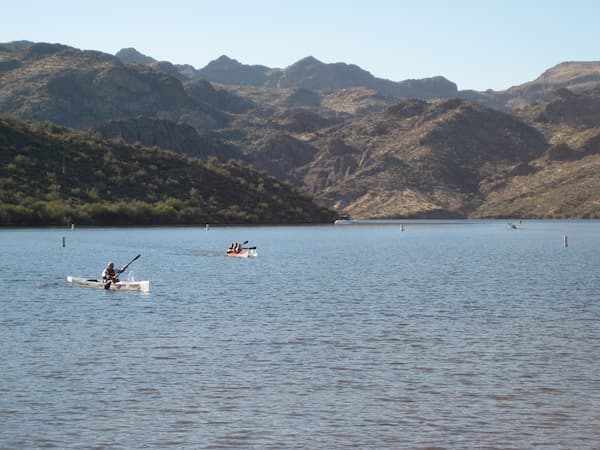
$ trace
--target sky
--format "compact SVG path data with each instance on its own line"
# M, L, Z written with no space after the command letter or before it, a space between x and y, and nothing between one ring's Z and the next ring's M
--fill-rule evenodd
M501 90L536 79L546 70L564 61L600 61L600 2L595 0L411 0L300 0L162 0L100 0L3 0L0 9L0 43L21 40L59 43L86 50L96 50L114 54L122 48L133 47L145 55L176 64L189 64L199 69L220 56L226 55L244 64L259 64L274 68L284 68L307 56L312 56L325 63L341 62L356 65L377 77L397 81L442 76L456 83L459 89Z

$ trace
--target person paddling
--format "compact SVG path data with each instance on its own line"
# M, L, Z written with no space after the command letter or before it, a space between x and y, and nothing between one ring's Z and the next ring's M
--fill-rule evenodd
M227 253L240 253L242 249L242 244L238 243L240 242L234 242L236 243L231 243L228 250L227 249Z
M116 283L120 281L118 275L122 273L127 269L128 265L123 266L121 269L114 269L114 262L109 262L106 267L102 273L102 279L108 286L112 282Z

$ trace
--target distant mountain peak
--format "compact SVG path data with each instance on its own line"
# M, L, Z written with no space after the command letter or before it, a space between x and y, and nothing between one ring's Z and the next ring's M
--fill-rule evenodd
M228 57L228 56L223 54L213 61L211 62L216 63L230 63L241 64L239 61L233 58Z
M221 55L216 59L209 62L205 68L211 69L216 68L236 68L245 66L237 60L229 57L226 55Z
M134 63L148 65L157 61L153 58L145 55L141 53L132 47L128 48L124 48L117 52L115 56L125 63Z
M308 65L321 65L325 64L313 56L308 56L301 59L292 65L293 66Z
M261 85L265 83L266 77L266 72L270 70L268 67L259 65L247 65L240 62L225 55L221 55L220 57L210 62L203 68L197 71L198 75L208 80L228 84L240 84Z

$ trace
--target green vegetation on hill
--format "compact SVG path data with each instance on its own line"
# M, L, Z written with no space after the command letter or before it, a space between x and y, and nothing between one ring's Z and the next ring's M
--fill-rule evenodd
M46 123L29 123L6 117L0 119L0 225L7 226L29 225L67 225L71 223L87 225L212 224L268 223L273 224L294 223L329 222L335 218L335 213L315 204L309 196L297 192L289 185L279 181L263 172L256 171L232 160L224 164L212 157L206 162L179 154L141 146L101 140L83 132L78 132Z

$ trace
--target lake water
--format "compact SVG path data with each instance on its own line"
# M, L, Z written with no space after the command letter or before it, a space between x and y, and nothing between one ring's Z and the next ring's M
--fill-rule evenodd
M0 286L0 448L258 448L262 449L405 448L600 448L600 221L526 221L513 231L505 221L406 221L402 232L398 222L340 226L180 228L0 230L2 280ZM141 254L126 273L151 282L150 293L110 291L68 285L66 275L97 277L110 259L121 265ZM223 256L229 242L246 240L258 247L259 257L245 260ZM563 247L563 234L569 236L569 247Z

